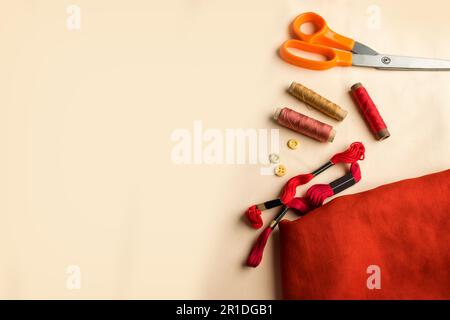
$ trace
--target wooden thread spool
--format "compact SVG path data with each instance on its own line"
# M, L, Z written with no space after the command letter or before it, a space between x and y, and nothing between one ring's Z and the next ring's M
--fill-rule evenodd
M310 106L332 118L341 121L347 116L348 112L336 104L323 97L312 90L296 82L292 82L288 90L289 93L301 101Z

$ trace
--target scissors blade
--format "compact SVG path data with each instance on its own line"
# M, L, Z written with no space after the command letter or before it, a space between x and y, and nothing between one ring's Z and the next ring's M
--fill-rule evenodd
M378 55L378 52L377 52L371 48L359 42L355 41L354 48L353 46L352 53L366 55Z
M353 59L352 63L354 66L373 67L378 69L393 70L408 70L431 71L450 71L450 60L411 57L388 55L365 55L353 54Z

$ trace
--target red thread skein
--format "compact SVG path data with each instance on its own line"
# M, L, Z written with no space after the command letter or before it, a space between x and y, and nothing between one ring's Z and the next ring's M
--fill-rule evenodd
M334 191L329 184L320 184L311 186L304 197L297 197L291 200L287 207L295 209L300 215L304 215L309 212L323 205L323 202L328 198L334 195ZM266 244L276 224L274 225L269 225L260 235L253 246L247 259L247 266L252 267L257 267L261 262ZM361 173L360 168L357 162L354 162L351 166L350 171L356 183L361 180Z
M357 83L351 87L351 93L363 116L377 140L384 140L390 136L388 129L375 104L371 98L366 90L361 83Z
M289 206L296 203L291 200L295 200L296 190L298 186L306 184L316 176L311 173L306 174L302 174L292 177L285 185L279 198L283 205ZM336 154L329 160L332 164L345 163L353 164L365 158L365 146L360 142L353 142L347 150ZM245 214L250 223L253 228L258 229L263 226L263 221L261 215L263 209L258 208L261 204L257 205L254 205L248 208ZM303 210L297 208L299 212ZM293 205L292 208L296 208Z

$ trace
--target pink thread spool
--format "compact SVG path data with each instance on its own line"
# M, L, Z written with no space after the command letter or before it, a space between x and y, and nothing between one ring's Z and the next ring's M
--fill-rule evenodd
M277 109L274 114L273 119L279 124L294 131L307 136L321 142L332 142L334 139L336 133L332 126L326 124L302 114L288 108L284 108L282 109Z

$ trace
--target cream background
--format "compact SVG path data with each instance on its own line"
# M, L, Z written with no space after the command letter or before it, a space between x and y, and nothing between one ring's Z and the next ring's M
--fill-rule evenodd
M385 53L450 58L448 2L443 0L415 1L360 0L304 1L233 0L137 1L78 0L73 3L81 7L81 31L68 31L66 25L68 1L1 0L0 5L0 151L0 298L207 298L279 298L276 253L277 236L270 240L262 265L256 270L245 269L242 264L257 234L241 220L243 211L251 204L273 198L287 179L259 175L260 165L176 166L169 160L173 143L169 137L176 128L192 129L193 120L201 120L205 128L279 128L268 119L275 107L288 106L331 124L338 130L333 144L320 144L284 129L280 130L282 147L281 155L291 174L311 170L353 141L365 141L368 159L361 163L364 180L348 192L362 191L390 182L449 168L450 73L391 72L356 68L338 68L324 72L307 71L284 63L276 54L277 47L287 38L288 25L297 14L307 11L319 12L333 29ZM366 86L379 107L393 136L382 143L374 141L347 93L349 86L360 81ZM294 79L340 104L350 112L344 123L337 123L306 107L283 92ZM66 268L72 264L81 266L82 286L80 290L66 290ZM381 8L381 30L369 29L367 7L374 4ZM295 136L303 143L297 152L287 151L285 141ZM320 177L316 182L329 181L341 174L336 168Z

